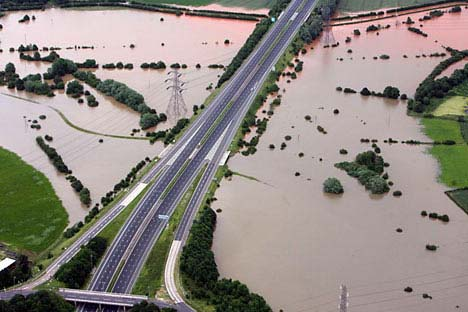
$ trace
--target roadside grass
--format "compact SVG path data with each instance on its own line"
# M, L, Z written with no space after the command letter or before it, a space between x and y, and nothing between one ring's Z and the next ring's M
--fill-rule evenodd
M465 111L468 110L468 97L460 96L453 96L448 98L447 98L437 107L433 113L434 116L455 115L459 116L463 116L465 115Z
M439 162L441 171L439 177L440 181L450 187L459 188L468 186L468 144L465 143L461 133L460 124L456 121L433 118L423 118L422 123L424 126L424 131L432 140L436 141L453 140L459 144L455 145L436 145L431 147L429 151Z
M137 0L141 3L152 4L169 4L189 6L204 6L212 4L217 4L228 7L244 7L249 9L253 9L270 8L274 4L275 0Z
M350 12L354 12L375 10L385 8L392 8L396 7L409 6L419 4L424 4L436 2L439 0L407 0L403 1L399 0L371 0L373 1L365 0L339 0L338 11Z
M144 265L135 285L132 290L133 294L147 295L149 297L154 297L164 284L164 274L165 264L178 226L194 192L206 168L206 165L198 175L182 197L170 219L168 224L153 247Z
M4 243L11 249L25 253L33 257L44 250L60 237L68 222L68 216L53 188L46 176L25 162L16 154L0 147L0 191L0 241Z
M448 191L447 194L454 202L468 214L468 188L463 188L465 189L461 189L450 191Z

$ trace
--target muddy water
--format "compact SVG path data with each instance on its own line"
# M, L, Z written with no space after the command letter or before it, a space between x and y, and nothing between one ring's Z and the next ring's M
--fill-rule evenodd
M427 39L409 32L403 26L395 27L381 31L380 35L363 33L359 38L351 36L354 28L366 29L366 24L335 28L333 32L342 45L333 49L324 49L318 44L302 58L305 70L290 84L281 81L281 89L286 88L281 106L276 109L255 155L247 157L238 155L229 161L230 169L257 178L259 182L235 176L231 181L223 181L213 208L221 208L213 248L221 275L238 279L244 282L254 291L264 295L275 311L282 309L288 312L311 311L337 311L340 284L345 284L350 292L349 311L451 311L467 309L468 262L468 217L443 194L447 188L437 182L438 165L423 146L391 145L383 143L384 138L427 140L417 119L407 116L405 103L377 98L362 98L359 94L348 95L335 91L336 86L349 87L359 90L365 86L372 90L381 91L388 85L398 86L402 92L411 95L419 83L442 58L415 58L422 53L442 52L440 43L460 48L468 46L465 24L468 20L468 14L465 10L461 16L447 16L425 23L424 30L430 34ZM390 163L388 170L390 178L395 184L388 195L372 196L354 179L334 167L334 163L350 159L358 153L370 149L370 145L360 143L361 138L378 138L384 159ZM322 182L330 176L340 178L346 192L340 196L327 196L322 191ZM421 209L448 214L451 220L447 225L421 217ZM279 146L287 134L293 138L281 152ZM425 251L427 243L441 246L436 252ZM371 58L386 53L392 58L385 61ZM403 196L397 199L390 194L395 190L402 190ZM320 124L329 134L320 134L316 128ZM408 285L415 291L409 295L402 290ZM354 37L350 44L343 43L346 36ZM348 149L348 155L339 155L340 148ZM421 298L423 293L431 295L433 300ZM304 120L305 114L312 117L311 123ZM270 143L277 145L273 152L268 147ZM333 114L333 109L339 109L339 115ZM404 233L395 232L400 226Z
M148 105L160 112L166 112L171 90L166 90L169 69L164 71L144 70L140 68L140 63L163 60L167 65L177 62L187 64L189 68L180 71L185 82L183 95L190 117L193 104L201 104L209 93L205 88L212 82L216 82L221 71L206 68L211 63L228 64L256 25L251 22L194 17L178 17L171 15L132 10L52 10L9 13L1 19L2 26L0 64L2 68L8 62L14 63L20 76L45 72L50 65L46 63L21 61L17 52L13 53L7 52L10 47L17 48L20 44L35 43L40 47L51 46L64 48L57 52L63 57L80 62L92 57L101 65L112 62L134 63L134 70L96 70L96 75L102 79L115 79L123 82L143 94ZM88 212L63 176L59 175L33 140L38 135L51 134L54 138L52 144L77 177L91 190L93 201L97 201L139 161L147 156L153 157L159 154L164 146L160 144L150 145L147 141L114 139L105 137L102 145L98 141L100 137L76 131L65 124L51 107L59 110L72 122L83 128L103 133L129 135L132 128L138 128L139 114L86 86L101 104L94 109L69 97L62 92L56 92L54 99L0 88L0 123L2 130L0 145L17 153L25 160L46 174L51 181L69 214L69 218L72 223L82 219ZM43 129L36 131L25 126L23 116L36 120L40 114L46 114L48 118L40 123ZM24 14L35 15L37 20L22 24L17 22ZM95 46L93 50L64 49L75 45ZM18 96L33 101L39 104L16 99L2 94ZM162 129L172 126L171 120L157 128ZM225 38L231 39L232 44L224 45ZM194 67L198 62L203 66L198 70ZM136 44L134 49L129 48L129 44Z
M38 11L11 13L2 19L3 28L0 47L5 51L0 56L1 63L11 61L18 65L18 72L22 75L34 72L44 72L50 64L45 63L39 64L19 60L18 53L9 53L7 49L27 43L35 43L39 46L54 46L64 48L58 53L63 57L79 62L93 57L101 65L112 62L132 63L136 67L132 70L112 70L98 69L95 74L102 79L115 79L123 82L143 94L148 105L160 112L165 112L169 103L171 92L165 88L170 84L165 83L168 71L141 70L140 65L144 62L163 60L167 65L177 62L187 64L189 69L181 70L182 80L186 81L184 95L187 108L190 113L193 105L202 103L209 93L205 88L211 83L216 81L221 71L206 68L213 63L228 64L241 46L255 25L251 22L183 16L179 17L172 15L133 10L71 10L51 9L42 12ZM83 124L98 113L104 114L126 110L122 105L109 99L100 99L112 105L104 105L88 112L77 105L56 104L74 123ZM121 122L114 131L120 134L128 134L129 130L138 126L138 115L132 112L125 122ZM36 21L22 24L16 22L26 13L36 16ZM76 46L92 46L96 48L86 50L64 49ZM101 125L92 125L92 130L101 131ZM201 70L194 69L197 63L203 65ZM228 38L233 44L227 45L222 43ZM58 102L70 101L61 97ZM129 44L134 44L136 48L130 49ZM162 127L173 125L169 123Z

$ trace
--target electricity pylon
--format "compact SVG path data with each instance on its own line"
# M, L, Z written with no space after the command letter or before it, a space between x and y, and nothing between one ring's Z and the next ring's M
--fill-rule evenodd
M347 288L345 285L341 285L340 287L341 291L339 308L339 312L347 312L348 304L348 298L349 294L348 293Z
M167 90L172 89L171 97L169 103L167 107L166 114L170 120L177 120L186 116L187 112L187 108L183 98L182 93L185 90L182 88L185 83L179 79L182 75L176 70L168 72L168 75L172 75L172 78L165 79L165 82L172 81L172 85L171 85L166 88Z

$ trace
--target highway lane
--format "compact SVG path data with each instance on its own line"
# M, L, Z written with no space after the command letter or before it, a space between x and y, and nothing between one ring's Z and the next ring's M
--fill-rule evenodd
M228 135L223 138L223 142L216 152L215 156L209 165L195 191L182 218L176 233L166 265L165 272L165 281L166 287L170 296L181 310L190 311L190 307L184 303L182 298L178 293L175 283L174 270L178 255L186 240L195 215L198 208L202 205L202 201L207 190L224 156L224 151L226 151L231 143L244 116L250 106L252 98L247 100L244 110L238 117L236 121L232 123L229 129ZM300 21L304 22L312 11L315 1L309 1L304 7L301 12L296 18ZM293 33L297 33L300 25L296 24L283 38L290 38L281 40L276 48L281 47L288 46L293 37ZM277 61L277 57L272 63L275 64ZM268 74L266 71L265 76Z
M167 197L167 204L164 200L157 213L170 215L171 211L178 199L185 191L184 187L190 184L191 179L196 175L197 171L202 165L206 156L219 138L226 128L230 128L230 134L224 141L224 149L219 149L217 158L215 163L219 163L219 160L225 149L232 139L240 122L249 106L255 92L255 86L266 77L271 67L287 46L292 36L311 11L314 1L309 1L306 6L303 13L297 16L297 21L293 23L281 37L274 49L261 68L250 82L244 89L251 92L242 92L238 100L228 112L223 119L218 125L213 133L198 152L190 164L170 191ZM125 264L118 278L112 291L125 293L130 291L136 278L153 243L163 229L166 221L159 219L155 216L140 239L132 253ZM235 127L228 127L233 119L237 120ZM211 166L212 173L217 166Z
M112 245L110 252L108 252L94 277L90 288L93 290L106 290L110 283L130 242L134 236L145 217L154 206L165 188L176 174L185 161L199 143L221 112L228 104L233 94L237 92L245 82L245 78L249 76L252 70L264 55L263 55L269 47L268 43L271 43L281 30L281 23L277 23L267 38L269 42L260 46L249 60L244 70L239 71L233 79L209 107L213 109L203 114L202 121L199 129L190 138L185 144L185 148L180 152L177 158L167 170L162 175L150 192L151 194L146 201L142 201L141 205L139 205L117 238Z
M158 179L159 183L155 183L148 193L145 200L135 210L135 216L146 215L154 206L157 201L158 191L164 184L171 180L171 176L178 172L185 159L197 149L197 145L214 122L219 114L227 107L233 95L240 90L245 90L244 83L268 50L275 39L281 32L287 20L295 10L300 3L299 1L293 1L288 9L265 37L259 46L213 102L199 117L191 127L186 132L173 148L165 155L153 170L148 173L144 181L149 181L160 172L164 179ZM64 253L65 257L55 262L57 266L67 261L78 251L80 246L86 242L95 235L117 215L121 211L122 206L116 205L116 209L109 211L109 215L115 214L109 218L101 218L100 228L94 227L84 235L84 239L80 240ZM181 193L184 188L177 184L174 192ZM216 140L209 138L205 144L210 145L215 144ZM191 179L185 178L184 180L180 180L182 185L186 184ZM168 203L162 209L168 209L172 205ZM192 173L198 169L193 167L189 167ZM175 195L168 198L173 200L179 198ZM224 120L221 127L229 126ZM135 224L126 228L135 229ZM170 160L178 156L173 162L169 164ZM105 267L106 260L103 265L99 267ZM104 270L105 274L112 274ZM112 259L112 263L118 260ZM219 135L219 130L215 135ZM119 249L114 247L114 251ZM119 241L125 241L124 238ZM256 85L251 88L255 89ZM201 163L199 162L198 170ZM129 237L126 238L128 243ZM145 241L149 241L146 237Z
M255 90L255 85L258 85L260 79L268 73L272 63L265 62L263 66L258 70L254 70L250 72L247 82L236 95L239 100L234 99L235 103L217 126L214 131L209 137L203 146L199 149L187 168L176 183L170 190L168 196L164 200L159 207L158 212L151 221L125 263L117 279L112 291L124 293L130 291L143 264L155 240L163 230L166 220L159 219L157 215L171 215L175 206L177 199L181 197L201 167L208 154L222 134L236 115L247 97L251 97ZM292 15L301 1L297 1L297 4L288 11ZM277 59L277 54L274 54L272 60ZM231 128L232 133L235 134L235 128ZM279 48L278 51L272 50L277 53L283 49ZM245 93L243 90L249 90ZM243 106L248 108L248 105ZM287 18L288 14L284 16Z

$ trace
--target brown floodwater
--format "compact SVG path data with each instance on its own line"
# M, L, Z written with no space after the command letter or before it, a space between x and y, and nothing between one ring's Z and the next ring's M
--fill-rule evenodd
M49 9L44 11L26 11L9 13L0 20L4 28L0 33L0 48L4 50L0 55L0 68L10 61L14 63L20 76L45 72L50 63L21 61L18 53L8 53L10 47L33 43L41 47L62 47L58 54L79 63L89 58L95 59L101 65L112 62L134 63L134 70L94 70L100 79L114 79L125 83L139 92L144 96L147 104L160 112L166 112L171 93L166 88L171 84L165 83L170 70L144 70L139 67L141 63L163 60L167 65L177 62L187 64L189 68L180 70L181 80L185 82L183 96L188 110L187 117L191 117L193 104L201 105L210 92L205 89L211 83L215 83L222 70L208 69L207 65L214 63L227 65L235 55L255 26L253 22L185 16L177 17L173 15L134 10L100 10ZM49 178L68 212L71 223L82 219L88 212L63 176L58 174L34 141L36 136L48 134L54 136L53 146L76 175L91 192L93 201L97 201L119 181L139 161L147 156L153 157L159 154L163 147L160 143L150 145L147 141L114 139L106 137L101 145L98 141L100 137L77 131L66 125L51 107L59 110L72 122L83 128L103 133L129 135L133 128L138 128L139 114L86 86L100 103L98 107L92 108L69 97L62 92L56 92L56 96L52 98L9 90L5 87L0 89L0 122L2 129L0 136L0 145L13 151L42 172ZM47 114L47 119L39 122L42 127L39 131L31 129L25 123L23 116L27 119L37 119L40 114ZM17 22L24 14L35 15L37 20L22 24ZM157 130L172 126L175 120L171 119L160 125ZM76 46L94 46L94 49L64 49ZM36 103L13 98L7 95L18 96ZM231 44L225 46L224 39L230 39ZM198 70L194 67L198 62L203 66ZM129 44L134 44L136 48L130 49ZM44 57L48 52L40 52Z
M392 28L371 34L364 33L367 23L333 28L334 35L341 44L338 48L324 49L317 43L300 59L304 61L304 70L292 84L281 81L282 104L278 107L258 145L258 152L249 158L238 154L228 162L231 170L257 178L260 182L236 176L230 181L223 181L216 195L215 209L221 208L213 248L221 275L241 280L252 290L264 296L275 312L282 308L287 312L316 311L338 311L340 284L347 285L349 292L349 311L359 312L408 311L434 312L447 311L463 311L468 309L466 294L468 287L468 217L443 193L448 188L437 181L439 170L438 164L425 147L382 143L386 138L428 141L417 118L407 116L405 102L370 97L364 98L357 94L348 95L334 90L338 86L381 91L390 84L411 96L419 83L443 59L415 56L443 51L441 44L461 49L468 47L467 25L468 10L459 15L447 15L425 23L423 28L429 35L428 39L409 32L404 25L395 27L395 20L387 20ZM356 180L333 166L336 162L351 160L357 153L370 149L370 144L359 143L361 138L376 138L384 159L391 164L387 171L394 184L389 195L371 196ZM339 178L346 190L342 196L329 196L322 192L322 181L331 176ZM450 222L446 224L419 216L422 210L450 215ZM282 152L279 147L287 134L293 137ZM425 244L435 244L440 247L435 253L425 250ZM404 195L399 198L393 197L391 192L400 189ZM372 59L382 54L389 54L390 60ZM356 28L361 29L362 35L354 38L352 31ZM328 133L324 135L316 130L321 125ZM348 155L339 155L340 148L348 149ZM402 290L409 285L414 291L408 294ZM350 44L343 43L347 35L353 38ZM423 299L422 293L428 293L433 299ZM311 122L304 120L305 115L312 116ZM269 144L275 144L276 150L269 150ZM333 109L339 109L339 114L334 114Z

